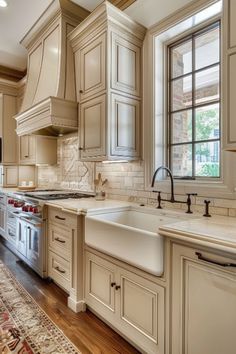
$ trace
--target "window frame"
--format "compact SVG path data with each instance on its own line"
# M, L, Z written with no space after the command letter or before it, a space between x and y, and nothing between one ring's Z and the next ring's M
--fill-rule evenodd
M167 95L167 89L163 84L158 86L157 83L156 60L160 66L164 60L167 60L165 50L165 45L168 44L168 38L165 38L165 43L161 37L166 31L179 24L212 5L216 4L219 0L200 0L197 2L193 2L162 21L151 27L146 34L143 47L143 63L144 67L143 74L143 101L142 110L144 118L142 124L142 157L144 161L144 168L145 190L149 192L153 190L151 183L154 171L161 164L167 164L166 148L167 138L165 134L166 129L162 129L164 122L161 118L165 113L166 108L162 99L163 95ZM178 194L182 194L196 192L199 196L219 198L236 199L236 185L235 181L236 171L236 154L226 151L221 151L222 171L221 178L217 179L185 180L175 180L175 189ZM221 31L222 53L224 48L224 44L223 39L227 30L227 24L225 28L225 16L223 11L214 15L203 23L205 24L222 19ZM164 177L159 181L161 190L165 193L169 193L169 180ZM157 142L155 138L155 132L160 130L161 143ZM225 67L223 62L224 54L223 52L221 58L223 68L221 78L225 76ZM160 81L165 76L164 72L158 73ZM224 120L222 116L222 138L224 135ZM160 116L161 128L155 119ZM225 99L222 103L222 111L224 111ZM184 35L176 35L176 40ZM158 51L156 48L156 41L158 38ZM156 96L160 98L156 105ZM161 103L162 107L157 111L157 108ZM201 27L200 22L195 28ZM187 27L190 31L193 26ZM222 80L223 86L226 84Z
M178 39L174 38L165 44L167 61L167 65L164 69L166 73L166 80L164 84L167 88L167 92L165 100L166 109L165 113L167 142L166 147L167 150L166 155L167 156L166 160L169 168L172 169L171 147L178 146L191 145L192 151L192 176L174 176L174 179L183 180L220 180L222 176L222 156L221 152L222 134L221 123L222 119L221 115L222 109L221 105L222 101L222 82L221 78L222 74L222 33L221 29L222 23L221 18L216 19L210 19L191 29L186 33L181 33ZM219 61L203 67L199 69L195 69L195 53L194 38L210 31L215 28L219 28ZM219 142L219 176L195 176L195 145L198 143L206 143L208 142ZM210 106L214 104L219 104L219 138L204 140L195 140L195 116L194 111L198 108ZM217 66L219 66L219 98L210 101L206 103L196 104L195 101L195 80L196 74ZM171 142L172 131L171 120L171 114L191 110L193 123L192 124L193 129L192 132L192 138L190 142L174 143ZM177 76L173 78L171 76L172 70L171 49L189 41L190 39L192 43L192 62L191 64L192 70L185 74ZM172 97L171 83L175 81L192 75L191 84L192 82L192 103L189 107L176 110L171 109Z

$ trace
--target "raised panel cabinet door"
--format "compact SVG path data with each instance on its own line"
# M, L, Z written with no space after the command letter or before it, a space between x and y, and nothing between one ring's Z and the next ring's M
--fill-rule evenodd
M82 101L96 94L102 93L102 91L106 89L106 33L103 33L80 50L79 55L79 61L76 60L76 68L77 74L80 78L80 87L76 89L79 90L79 101ZM76 54L75 58L78 56Z
M172 354L220 354L224 353L231 354L235 354L236 342L235 330L236 324L236 272L235 268L219 266L212 263L216 261L220 263L236 263L236 259L231 259L179 245L173 245L172 280ZM196 253L200 253L207 261L200 261Z
M116 267L111 263L91 253L86 252L86 264L85 287L85 299L87 304L105 318L109 320L114 317L115 311L115 277Z
M20 163L23 164L34 164L35 162L35 154L36 150L35 141L35 136L27 135L20 137Z
M140 134L140 102L137 100L129 98L116 94L112 94L111 97L112 114L111 115L111 128L112 126L111 135L111 155L128 157L132 158L136 157L138 158L140 154L140 140L139 136Z
M18 185L18 167L16 166L4 166L3 171L3 186L6 187L14 187Z
M118 291L120 295L119 319L123 333L128 335L136 344L146 352L152 354L164 354L164 330L165 324L164 315L165 311L164 290L165 289L146 279L126 270L119 268L119 282L120 288Z
M113 32L112 35L112 64L111 69L112 71L111 75L112 79L111 82L112 88L134 96L140 96L140 87L141 65L141 49L136 45L132 43L128 40Z
M94 158L94 159L99 158L106 155L106 95L101 96L93 99L81 104L80 109L80 155L81 159Z

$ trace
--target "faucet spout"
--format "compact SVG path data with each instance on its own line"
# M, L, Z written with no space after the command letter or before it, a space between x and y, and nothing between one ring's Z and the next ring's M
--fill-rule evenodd
M158 171L165 170L167 172L169 177L170 177L171 185L171 197L170 202L174 203L175 202L174 193L174 183L173 176L171 171L168 167L164 166L159 166L161 167L158 167L154 173L152 180L151 187L154 187L155 182L157 174L160 172Z

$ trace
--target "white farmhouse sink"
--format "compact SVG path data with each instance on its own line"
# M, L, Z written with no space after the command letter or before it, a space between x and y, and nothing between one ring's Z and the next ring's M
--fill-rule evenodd
M91 247L131 264L157 276L161 276L164 269L163 252L164 254L163 237L158 234L158 229L160 225L174 223L186 219L186 216L170 212L170 216L165 212L152 209L134 208L129 207L119 211L113 211L85 217L85 243Z

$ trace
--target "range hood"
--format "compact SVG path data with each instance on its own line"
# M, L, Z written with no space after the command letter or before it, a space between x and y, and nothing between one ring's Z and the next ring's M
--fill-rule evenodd
M75 76L73 55L72 50L67 39L68 34L85 18L89 15L88 11L68 0L54 0L40 18L26 35L21 42L28 51L27 81L24 98L20 112L15 117L17 123L17 127L16 131L18 135L24 135L33 133L56 136L78 130L78 112L76 98Z

